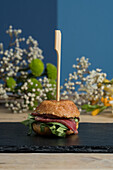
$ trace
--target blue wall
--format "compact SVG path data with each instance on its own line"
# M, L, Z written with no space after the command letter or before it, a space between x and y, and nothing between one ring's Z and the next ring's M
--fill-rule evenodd
M113 23L113 0L58 0L58 28L61 29L63 35L62 50L62 83L64 79L64 78L69 76L67 75L72 71L72 67L73 63L75 63L76 58L84 55L85 56L89 58L92 64L91 68L95 68L97 67L102 68L104 72L108 73L108 77L111 78L113 77Z
M57 28L61 29L62 33L62 70L61 77L63 82L64 80L72 70L72 66L75 62L76 58L83 55L89 58L92 64L91 68L95 68L98 67L103 69L103 71L108 73L108 77L112 79L113 73L112 75L113 68L112 70L113 56L113 0L9 0L1 1L0 8L0 41L7 42L7 36L5 32L9 25L13 25L16 28L21 28L23 31L23 35L27 38L30 34L39 41L39 46L44 52L45 60L44 58L45 63L47 62L51 62L56 65L56 54L54 50L54 30Z
M2 0L4 1L0 1L0 42L2 41L7 42L8 38L7 40L8 35L5 34L5 30L8 29L9 25L12 25L16 28L21 28L23 31L23 35L26 39L29 35L32 35L33 38L37 39L39 43L39 47L43 50L43 54L45 58L44 61L47 62L51 62L54 64L56 64L56 55L54 49L54 29L56 29L57 23L57 0L8 0Z

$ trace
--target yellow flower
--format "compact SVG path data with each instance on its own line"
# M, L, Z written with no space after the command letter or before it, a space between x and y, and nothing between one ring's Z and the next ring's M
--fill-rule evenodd
M102 103L104 103L104 97L102 97L101 100Z
M93 115L91 116L95 116L102 110L100 108L93 110L91 114Z
M101 100L102 104L103 102L105 107L106 105L107 107L111 106L110 101L112 101L113 99L112 97L106 98L102 97Z
M106 79L104 79L103 83L110 83L110 80Z
M98 84L99 89L102 85L101 83L98 83Z

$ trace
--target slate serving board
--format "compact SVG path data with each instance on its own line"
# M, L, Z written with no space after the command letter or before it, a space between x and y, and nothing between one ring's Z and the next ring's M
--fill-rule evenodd
M52 153L54 152L59 153L113 153L113 123L80 123L79 128L79 134L77 135L72 135L65 138L60 138L56 137L50 138L52 137L44 137L38 136L34 133L30 136L27 135L28 129L27 127L20 123L14 123L16 122L11 123L3 122L4 123L0 123L0 153L31 153L29 152L36 153L47 153L45 152Z

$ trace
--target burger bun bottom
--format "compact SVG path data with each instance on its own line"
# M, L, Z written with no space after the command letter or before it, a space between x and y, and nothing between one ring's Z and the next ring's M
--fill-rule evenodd
M34 123L33 122L32 127L33 129L36 134L44 136L49 136L53 135L51 131L48 127L45 127L43 132L41 131L40 124ZM67 130L66 133L66 135L70 135L75 133L71 130ZM78 128L78 123L77 125L77 130Z

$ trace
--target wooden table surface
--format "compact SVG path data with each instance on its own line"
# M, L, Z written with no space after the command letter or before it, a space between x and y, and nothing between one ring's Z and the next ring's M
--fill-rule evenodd
M55 153L21 153L13 154L5 153L1 153L0 156L0 169L17 170L26 169L24 170L33 169L31 170L39 169L37 170L44 169L53 169L51 170L58 169L84 169L113 169L113 154L91 154L67 153L59 153L61 154ZM109 111L108 113L103 113L97 116L93 116L86 114L80 116L81 122L100 122L104 123L105 122L110 123L112 122L113 124L113 113L112 115ZM0 122L19 122L23 120L27 117L28 114L27 113L21 114L15 114L9 113L11 112L5 109L1 108L0 109Z

